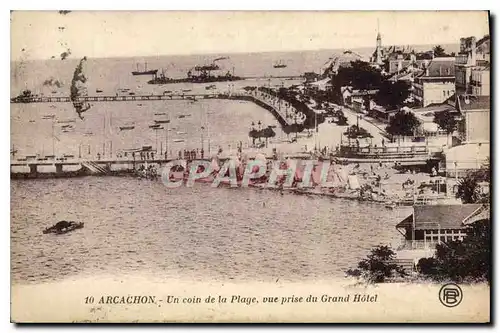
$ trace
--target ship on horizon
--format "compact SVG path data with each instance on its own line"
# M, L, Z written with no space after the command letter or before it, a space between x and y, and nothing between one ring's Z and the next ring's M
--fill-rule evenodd
M137 64L137 69L136 71L132 71L132 75L136 76L139 75L156 75L158 71L158 69L150 70L147 69L147 62L145 62L144 66L144 70L142 71L139 70L139 64Z
M281 60L277 62L272 66L275 68L285 68L288 66Z

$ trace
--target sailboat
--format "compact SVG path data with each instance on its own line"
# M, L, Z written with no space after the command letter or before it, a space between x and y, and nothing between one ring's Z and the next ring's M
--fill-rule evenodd
M276 68L284 68L288 66L281 60L279 61L276 63L275 63L273 67Z
M150 70L147 69L147 62L145 62L144 69L145 70L141 71L139 70L139 66L137 63L137 69L136 71L132 71L132 75L136 76L139 75L156 75L158 71L158 69Z

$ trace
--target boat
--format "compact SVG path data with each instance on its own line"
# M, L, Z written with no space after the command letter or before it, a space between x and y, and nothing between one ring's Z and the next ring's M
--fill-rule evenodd
M21 94L13 98L11 98L11 102L24 103L28 103L32 101L32 99L36 98L37 96L33 94L30 90L23 90Z
M216 85L212 85L214 84L207 86L204 88L207 90L212 90L216 89Z
M149 128L156 129L158 129L160 126L160 124L156 124L154 125L150 125Z
M219 70L220 68L217 64L213 63L211 64L205 65L199 66L201 65L195 66L195 70L198 71L208 71Z
M51 114L49 115L44 115L43 114L42 119L54 119L55 117L55 115Z
M173 142L178 143L183 142L186 140L180 139L174 139Z
M63 220L58 222L54 225L43 230L43 234L47 234L51 233L58 234L64 234L70 232L74 230L83 228L84 227L84 223L82 222L68 221Z
M166 119L168 120L154 120L155 124L170 123L170 120Z
M129 92L129 95L135 95L135 93L133 92Z
M67 120L58 120L57 123L73 123L77 121L74 119L69 119Z
M288 66L281 60L279 61L272 66L275 68L285 68Z
M186 132L178 131L177 133L178 135L182 135L187 134Z
M29 120L30 123L35 123L35 120Z
M52 91L52 94L56 94L58 92L56 91Z
M136 71L132 71L132 75L136 76L141 75L156 75L158 71L158 69L150 70L147 69L147 62L145 62L144 70L142 71L139 70L139 64L137 64L137 69Z
M96 89L96 93L102 93L103 91L99 89Z
M126 130L131 130L135 128L135 126L131 125L127 125L129 126L121 126L119 127L121 131Z
M178 118L181 119L187 117L184 115L179 115Z
M166 115L166 113L156 113L153 115L157 116L162 115Z

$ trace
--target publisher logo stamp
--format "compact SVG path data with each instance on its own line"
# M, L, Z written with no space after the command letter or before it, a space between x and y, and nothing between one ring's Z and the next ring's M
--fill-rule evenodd
M458 306L461 302L463 298L463 293L460 287L456 284L452 283L449 283L442 286L439 293L439 298L442 304L447 307L454 307Z

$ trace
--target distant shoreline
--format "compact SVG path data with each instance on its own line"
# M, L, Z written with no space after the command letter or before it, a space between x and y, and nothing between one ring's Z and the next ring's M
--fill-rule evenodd
M325 48L315 49L293 50L277 50L261 51L239 52L225 52L203 53L181 54L146 55L115 56L111 57L88 57L89 60L138 59L156 59L168 57L214 57L223 55L228 56L234 55L235 56L260 54L280 54L284 55L292 53L326 52L334 53L349 50L357 52L362 54L367 52L366 56L370 55L373 51L375 47L373 44L369 46L365 46L349 48ZM458 52L460 48L460 43L442 43L440 44L446 52ZM418 51L426 51L432 49L436 44L417 44L415 45L408 45ZM33 59L19 60L11 60L11 63L21 62L50 61L62 61L61 59L39 58L31 58ZM63 61L79 61L84 55L80 57L71 56ZM407 45L394 45L397 47Z

